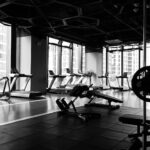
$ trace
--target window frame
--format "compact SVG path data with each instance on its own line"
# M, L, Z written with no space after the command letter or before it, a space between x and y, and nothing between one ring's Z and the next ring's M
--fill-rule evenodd
M53 45L61 47L60 48L61 53L60 51L61 55L60 62L59 66L60 64L60 68L59 71L60 69L59 73L62 74L62 54L63 48L67 48L71 50L70 59L70 70L72 74L73 72L73 64L74 66L73 61L74 57L73 59L74 56L73 51L74 51L73 44L77 44L81 46L81 61L80 66L82 74L83 73L85 69L84 70L83 66L86 67L86 64L83 65L84 62L85 64L85 61L83 61L83 49L84 49L84 53L86 53L85 50L86 49L82 47L84 47L86 46L78 43L66 41L67 40L57 39L58 40L59 40L58 44L51 42L50 41L48 38L48 46ZM69 46L63 46L63 42L67 42L70 43ZM52 37L47 37L50 38ZM49 62L49 57L48 60ZM48 53L49 55L49 52Z

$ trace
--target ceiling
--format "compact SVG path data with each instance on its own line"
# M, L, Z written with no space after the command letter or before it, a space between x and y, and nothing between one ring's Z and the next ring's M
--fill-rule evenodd
M20 28L24 29L26 31L34 34L55 36L59 38L63 37L89 45L98 47L103 45L122 42L138 42L142 41L143 37L143 0L0 0L0 21L13 24ZM147 38L150 39L150 19L147 19ZM146 6L147 14L147 18L150 18L150 1L148 0Z

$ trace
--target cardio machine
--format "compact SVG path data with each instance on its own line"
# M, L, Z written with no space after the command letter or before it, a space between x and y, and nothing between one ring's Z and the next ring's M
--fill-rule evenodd
M9 78L5 76L5 77L0 78L0 100L2 101L11 102L9 101L10 99L10 89Z
M19 70L13 69L13 71L10 75L11 79L10 88L10 96L13 97L27 98L32 99L39 97L41 97L44 93L40 91L29 91L25 90L27 89L27 86L33 76L34 75L28 74L29 75L25 74L22 74L17 71ZM22 79L20 78L24 78L25 80L25 84L23 89L19 90L14 90L17 80Z
M127 72L124 72L122 76L116 76L118 83L118 84L120 88L120 90L124 91L128 91L131 90L130 86ZM126 81L126 85L125 86L121 86L120 81L119 83L119 79L123 79L124 84Z
M68 85L72 78L72 76L68 74L66 75L57 75L51 70L49 70L49 77L51 80L49 85L47 91L53 93L59 93L63 92L63 91L67 85ZM62 80L60 82L59 80L60 84L55 87L54 86L56 82L58 82L57 78L58 79Z
M105 90L109 90L110 88L110 86L105 83L108 82L108 73L107 73L103 76L98 76L98 77L100 80L100 89Z
M108 78L108 83L110 87L110 89L118 90L122 90L123 89L119 84L117 77L115 74L111 74Z
M48 91L54 93L66 93L71 91L75 85L77 85L81 83L82 83L82 82L84 78L84 76L80 74L71 74L67 72L67 74L65 75L55 75L53 71L51 70L49 70L49 76L51 79L51 81L48 88ZM62 80L60 85L56 87L53 87L56 81L56 79L60 79Z

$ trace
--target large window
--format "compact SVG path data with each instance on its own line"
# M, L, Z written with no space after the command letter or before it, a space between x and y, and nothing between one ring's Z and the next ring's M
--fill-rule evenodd
M82 73L85 73L86 72L85 67L86 69L85 63L86 65L85 59L86 61L85 56L85 46L82 46L82 62L81 60L82 66L82 70L81 68Z
M117 76L121 75L121 51L120 47L111 47L109 48L108 59L108 73L112 75L119 75Z
M49 46L48 69L51 70L56 74L65 74L66 72L66 68L69 68L72 73L76 73L80 72L84 73L85 71L85 46L80 45L80 44L68 42L69 41L64 41L56 39L50 37L49 40Z
M146 65L150 66L150 42L149 43L148 42L146 46L147 48L147 52Z
M123 76L126 72L128 76L130 81L131 81L133 74L138 70L141 65L142 67L143 58L142 60L143 55L143 51L141 50L141 46L138 44L129 44L131 45L126 45L112 46L108 47L106 52L106 48L103 48L103 74L104 76L106 72L108 72L110 76ZM120 86L121 84L125 85L127 84L126 80L119 78L119 82ZM106 59L107 57L108 55L108 59ZM116 83L117 85L117 82Z
M62 43L62 64L61 73L63 74L67 73L66 72L67 67L70 71L72 68L72 50L71 43L64 41Z
M11 44L11 26L7 26L2 24L0 24L0 77L4 76L8 76L10 73L10 60Z
M59 67L60 63L59 65L60 59L60 54L61 50L60 46L54 45L50 44L52 45L49 45L49 58L48 69L50 70L54 70L52 71L56 74L59 74L60 73L58 65Z
M82 45L74 44L73 45L73 73L78 73L79 70L81 73L82 68L81 64L80 66L82 59L81 46Z
M105 76L107 71L105 70L107 70L106 68L107 66L106 67L107 55L106 57L107 53L106 50L107 52L106 47L103 47L103 76Z
M142 49L141 51L140 49L140 68L143 67L143 54L144 54Z
M131 46L126 46L124 47L123 58L123 70L124 72L128 72L128 75L131 76L139 69L139 50L138 45L135 45Z
M139 45L135 44L127 46L124 46L123 57L123 70L124 74L126 71L128 78L128 80L131 88L131 81L134 74L139 68L140 57L139 52ZM128 84L126 79L123 79L123 85L127 87L128 85L126 84Z

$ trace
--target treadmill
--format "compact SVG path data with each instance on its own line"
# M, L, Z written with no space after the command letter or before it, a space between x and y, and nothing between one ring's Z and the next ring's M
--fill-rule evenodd
M109 90L110 88L110 86L105 83L108 82L108 73L107 73L103 76L98 76L98 77L100 80L100 89L103 90Z
M128 78L128 73L126 72L124 72L122 76L116 76L117 80L118 80L118 84L121 90L123 91L127 91L131 90ZM120 85L119 79L122 79L124 83L126 80L126 87L125 85L123 86Z
M110 89L119 90L123 90L123 87L120 86L116 75L112 75L108 77L108 83L110 87Z
M27 98L32 99L39 97L41 97L43 94L43 92L39 91L27 91L26 89L28 84L32 77L32 75L22 74L17 71L14 72L16 73L11 73L10 75L11 79L10 88L10 96L13 97ZM21 78L25 78L26 80L26 82L24 88L21 90L14 90L15 88L16 83L18 79L19 79Z
M72 78L72 76L67 74L68 75L55 75L55 73L51 70L49 70L49 78L51 78L50 84L49 85L47 91L53 93L61 93L63 90L68 84L71 80ZM55 80L57 79L61 79L60 85L55 87L54 86L57 81Z
M68 90L69 91L73 89L75 85L81 84L84 78L85 77L79 74L72 74L71 76L73 77L72 82L70 84L66 85L65 90Z
M9 103L10 101L9 102L10 98L10 88L9 79L6 75L5 77L0 78L0 99L1 101L5 101Z
M49 85L48 90L49 92L58 94L61 93L67 93L71 91L75 85L79 84L83 81L84 77L83 75L79 74L71 74L67 73L66 75L55 75L53 71L51 70L49 70L49 77L52 78L52 79ZM59 86L55 87L52 86L55 84L57 78L61 78L62 80L61 84Z

